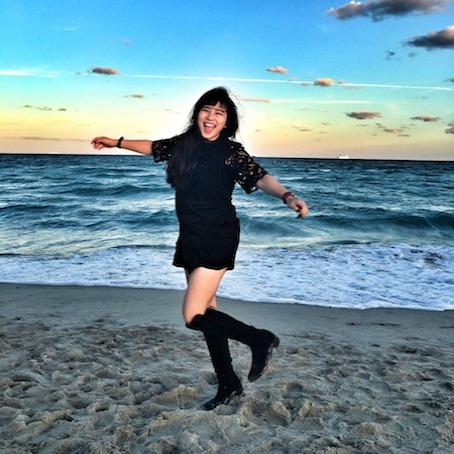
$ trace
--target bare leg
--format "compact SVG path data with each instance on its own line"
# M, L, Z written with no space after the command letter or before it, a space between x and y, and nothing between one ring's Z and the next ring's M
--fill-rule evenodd
M188 285L184 299L183 306L183 317L186 324L190 323L196 315L203 315L209 307L215 309L216 307L216 301L215 296L220 283L227 269L215 270L199 267L192 271L188 277Z
M208 307L211 309L215 310L217 309L217 305L216 296L214 296ZM186 280L186 281L189 286L189 281L190 275L187 270L186 272L185 270Z

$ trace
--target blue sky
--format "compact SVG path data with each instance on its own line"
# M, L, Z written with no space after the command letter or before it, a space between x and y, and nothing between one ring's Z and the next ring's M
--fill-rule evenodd
M211 2L150 1L58 0L2 0L0 4L0 25L3 37L0 52L0 152L54 152L91 153L89 142L93 136L102 135L157 139L177 134L185 127L191 106L204 91L218 85L228 86L239 106L242 129L237 137L251 154L260 156L335 157L342 154L357 158L454 160L454 9L452 0L376 0L363 2L283 0L279 2L235 0Z

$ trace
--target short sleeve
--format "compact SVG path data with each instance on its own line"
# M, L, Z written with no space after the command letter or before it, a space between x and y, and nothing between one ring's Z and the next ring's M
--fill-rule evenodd
M233 170L235 179L243 189L248 194L258 189L256 185L257 181L267 174L268 172L264 169L248 154L240 143L232 142L231 146L232 152L226 161L226 165Z
M174 152L176 145L180 144L181 136L176 136L169 139L165 139L157 140L152 142L152 154L153 158L156 163L164 161L168 161L171 157Z

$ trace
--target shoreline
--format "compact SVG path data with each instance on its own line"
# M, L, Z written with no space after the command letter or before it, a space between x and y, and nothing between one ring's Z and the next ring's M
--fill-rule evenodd
M426 311L410 309L341 309L294 304L254 303L218 298L219 308L245 322L274 331L281 339L281 345L273 356L269 370L254 384L245 379L250 363L250 351L242 344L230 342L235 369L243 379L244 395L210 412L202 411L199 406L216 393L216 381L202 334L185 329L181 314L182 291L127 288L0 284L0 451L15 454L81 452L102 454L139 453L252 453L274 452L331 454L398 453L430 452L440 454L454 450L454 311Z
M97 319L129 326L144 326L158 324L187 332L181 314L181 307L184 294L181 290L103 286L92 286L37 284L0 283L0 318L13 319L20 318L24 321L34 322L41 321L53 326L68 326L92 323ZM427 335L437 328L442 319L454 326L454 310L430 310L403 308L369 308L365 309L341 308L300 304L244 301L222 297L217 297L219 309L241 319L247 319L249 323L254 324L253 315L265 325L274 327L276 331L289 335L300 333L304 330L319 330L329 333L332 329L341 325L360 327L365 324L380 327L399 327L403 330L412 330L416 324L422 331L421 336ZM52 316L43 320L39 315L45 315L49 310ZM75 304L79 312L74 314ZM21 306L16 305L17 301L21 301ZM445 338L442 331L439 335Z

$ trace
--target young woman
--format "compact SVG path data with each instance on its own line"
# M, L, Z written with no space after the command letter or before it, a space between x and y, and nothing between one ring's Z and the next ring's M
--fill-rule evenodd
M188 328L203 331L218 381L218 391L214 398L204 404L204 409L211 410L222 404L227 404L234 396L241 395L243 391L241 382L233 369L227 339L233 339L250 346L252 354L252 362L248 378L252 382L258 379L266 370L274 348L279 346L279 338L269 331L249 326L217 310L215 295L225 272L234 268L234 262L239 240L240 226L231 198L235 183L239 183L247 194L259 189L280 199L300 216L305 216L308 210L304 201L297 198L253 160L240 143L233 141L238 128L237 110L226 89L220 87L208 91L195 103L188 128L183 134L159 141L116 139L97 137L91 141L95 149L118 147L153 156L155 162L167 161L167 180L176 192L176 211L180 228L173 265L185 268L188 283L183 302L183 318Z

